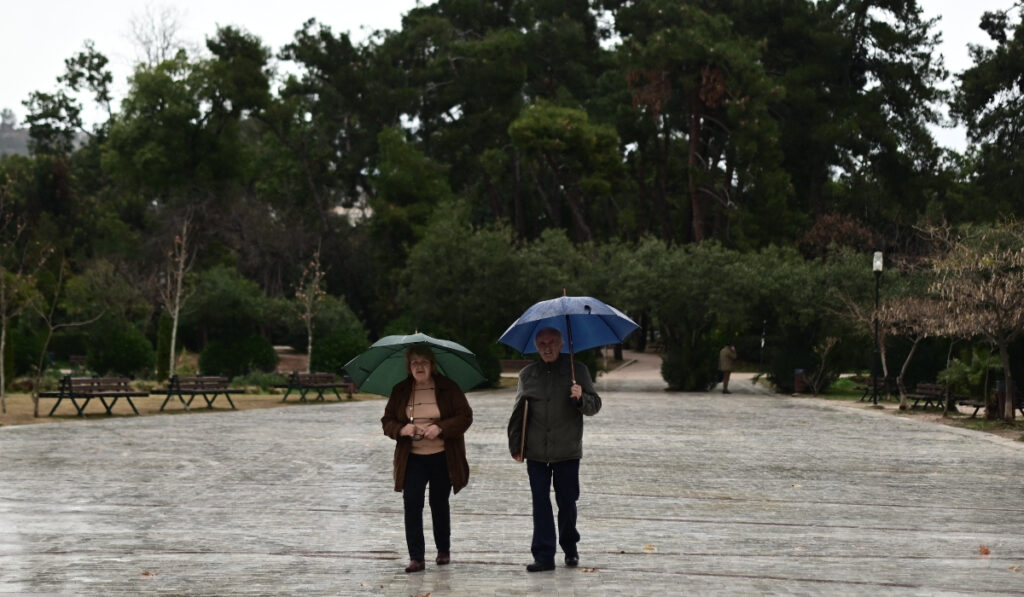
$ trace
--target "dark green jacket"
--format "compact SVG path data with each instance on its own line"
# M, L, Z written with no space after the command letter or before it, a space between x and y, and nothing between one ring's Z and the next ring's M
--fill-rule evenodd
M525 459L547 462L556 462L582 458L583 415L595 415L601 409L601 399L595 390L587 367L579 362L575 362L576 381L583 387L583 397L578 403L570 397L570 361L568 355L562 354L554 363L548 364L540 360L528 365L520 372L516 401L508 426L509 450L513 456L519 455L522 437L524 405L528 404L525 449Z

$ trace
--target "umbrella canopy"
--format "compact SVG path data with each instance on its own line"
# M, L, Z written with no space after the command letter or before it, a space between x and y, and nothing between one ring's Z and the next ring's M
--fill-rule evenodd
M384 337L372 344L370 348L345 364L343 368L361 391L388 396L396 384L408 377L404 354L405 349L412 345L421 344L429 347L434 352L438 372L454 381L464 391L476 386L486 380L477 362L474 354L467 348L455 342L436 338L420 333L409 335L392 335Z
M618 343L640 326L619 310L595 298L584 296L564 296L539 302L528 308L504 333L498 341L526 354L538 352L533 340L538 330L549 327L559 330L566 341L561 352L565 353Z

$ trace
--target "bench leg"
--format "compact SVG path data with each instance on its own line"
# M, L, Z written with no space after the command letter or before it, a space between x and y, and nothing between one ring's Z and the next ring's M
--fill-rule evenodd
M289 395L291 393L292 389L290 386L286 391L286 392L281 401L282 402L286 402Z
M56 410L57 408L64 398L59 396L54 405L49 412L47 416L52 416Z
M225 398L229 403L232 409L233 410L237 410L237 409L231 398L230 393L225 393L223 394Z
M112 407L117 403L117 397L111 398L111 402L108 404L105 397L98 397L104 407L108 416L112 414Z
M84 417L84 411L91 399L92 398L87 397L83 399L83 404L79 405L76 399L72 396L69 398L78 411L78 416Z
M337 388L332 386L331 390L333 391L339 402L343 401L343 400Z

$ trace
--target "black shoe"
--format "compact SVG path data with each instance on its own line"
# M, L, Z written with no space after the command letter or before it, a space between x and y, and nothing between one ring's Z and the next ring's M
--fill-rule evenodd
M727 390L723 390L722 393L725 394L731 394L731 391Z
M435 560L437 565L448 565L450 562L450 552L439 552Z
M565 555L565 565L568 567L574 567L578 566L579 562L579 558L578 554L573 555Z
M535 561L525 567L528 572L550 571L555 569L555 566L553 562L545 562Z
M405 573L412 573L422 571L425 569L425 562L421 560L411 560L409 565L405 569Z

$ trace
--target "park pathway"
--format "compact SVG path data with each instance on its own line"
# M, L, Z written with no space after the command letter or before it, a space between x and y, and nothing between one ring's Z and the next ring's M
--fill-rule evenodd
M580 507L581 567L545 573L527 574L531 523L526 473L508 454L504 428L515 393L511 390L472 392L475 421L467 437L472 474L469 487L453 498L453 564L440 570L429 560L426 572L406 576L401 497L391 490L392 441L380 434L381 400L273 409L64 422L0 428L0 594L35 595L587 595L1024 595L1024 444L969 431L810 400L774 395L737 378L733 395L668 393L654 376L627 368L598 380L605 408L587 421Z

